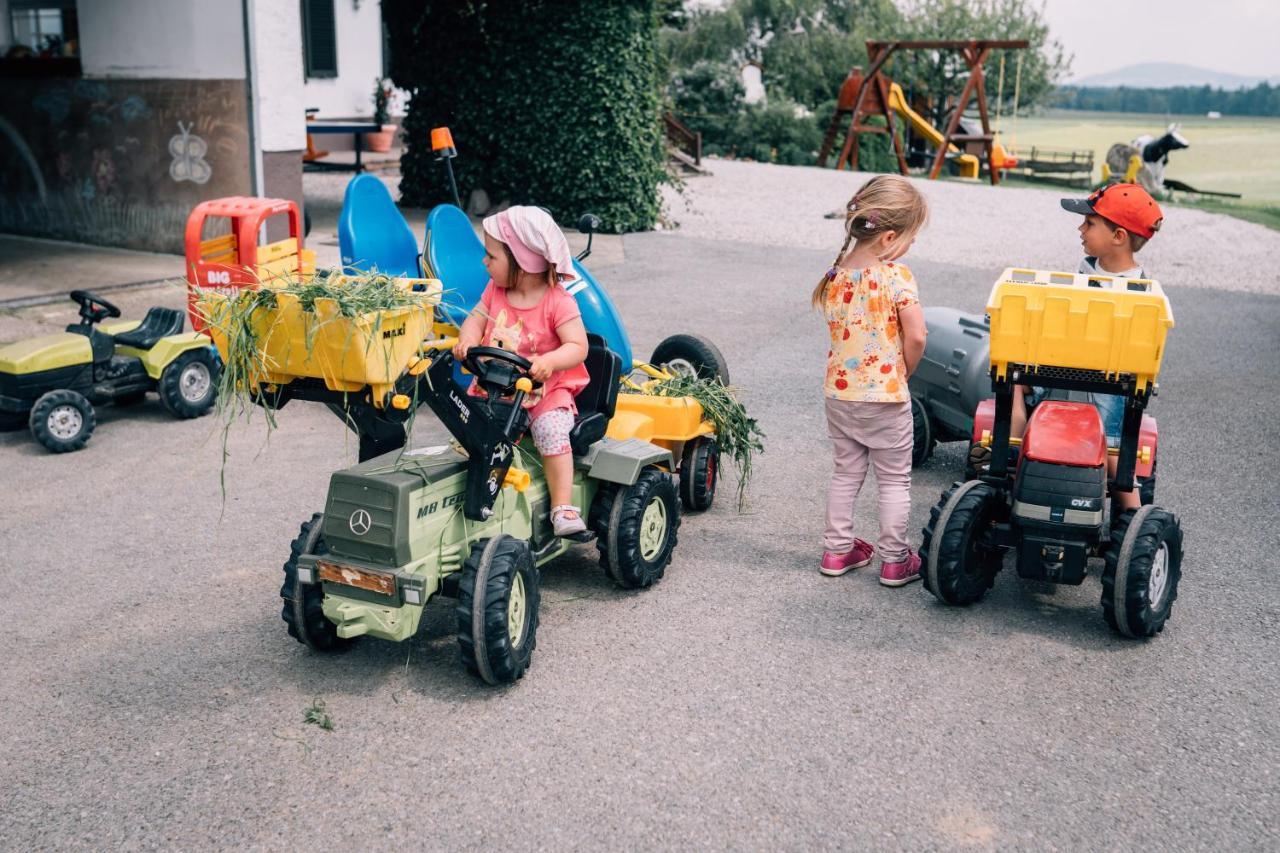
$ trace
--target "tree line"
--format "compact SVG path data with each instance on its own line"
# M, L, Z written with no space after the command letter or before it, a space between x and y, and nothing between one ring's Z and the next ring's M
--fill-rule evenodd
M1158 89L1122 87L1060 87L1050 101L1051 105L1061 108L1098 111L1196 115L1215 111L1225 115L1250 116L1280 116L1280 87L1263 82L1252 88L1237 90L1226 90L1209 86L1164 88Z

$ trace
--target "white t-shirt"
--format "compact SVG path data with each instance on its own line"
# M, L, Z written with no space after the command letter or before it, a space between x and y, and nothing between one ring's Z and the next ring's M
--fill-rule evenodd
M1103 269L1099 264L1098 259L1092 256L1086 256L1081 262L1078 269L1078 273L1088 275L1094 275L1129 278L1143 279L1147 277L1144 268L1140 266L1124 271L1114 272Z

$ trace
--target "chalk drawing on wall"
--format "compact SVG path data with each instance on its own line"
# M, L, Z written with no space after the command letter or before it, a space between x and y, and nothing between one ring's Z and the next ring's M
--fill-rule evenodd
M176 182L189 181L202 185L208 182L212 176L212 167L204 158L208 151L207 143L199 136L191 133L194 122L184 126L182 122L178 122L179 133L171 137L168 145L169 151L173 158L169 168L170 177Z

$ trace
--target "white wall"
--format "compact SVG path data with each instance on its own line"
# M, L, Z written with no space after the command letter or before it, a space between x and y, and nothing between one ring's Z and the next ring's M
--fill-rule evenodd
M259 141L263 151L299 151L306 147L305 118L306 101L303 84L303 50L281 49L285 45L297 44L300 48L301 19L300 4L295 0L250 0L253 20L254 92L257 102Z
M87 77L164 78L171 79L241 79L246 76L242 0L92 0L77 3L83 75ZM290 5L290 0L267 0L284 8Z
M318 118L368 118L372 116L375 81L382 73L382 48L381 9L379 0L360 0L358 10L353 0L334 0L337 50L337 78L310 78L305 85L305 106L319 108ZM300 23L297 29L300 56L303 49Z

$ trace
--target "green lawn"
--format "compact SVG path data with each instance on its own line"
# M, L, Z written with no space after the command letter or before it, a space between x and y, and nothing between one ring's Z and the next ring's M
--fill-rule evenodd
M1100 177L1100 165L1107 149L1115 142L1128 142L1142 133L1161 134L1170 121L1182 122L1184 135L1192 143L1189 149L1172 152L1166 174L1198 188L1242 193L1246 202L1280 202L1280 118L1226 117L1215 120L1202 117L1171 117L1115 113L1054 111L1034 117L1005 118L1002 137L1006 143L1020 150L1036 146L1071 149L1092 149L1095 153L1095 178Z
M1101 178L1101 164L1108 148L1115 142L1128 142L1142 133L1160 135L1171 121L1181 122L1183 135L1191 142L1191 148L1171 153L1166 175L1200 189L1242 193L1240 201L1202 198L1195 201L1177 193L1174 201L1222 213L1228 213L1275 228L1280 227L1280 119L1276 118L1177 116L1071 111L1051 111L1032 117L1004 118L1001 136L1004 143L1026 153L1032 146L1066 149L1092 149L1095 153L1094 181Z

